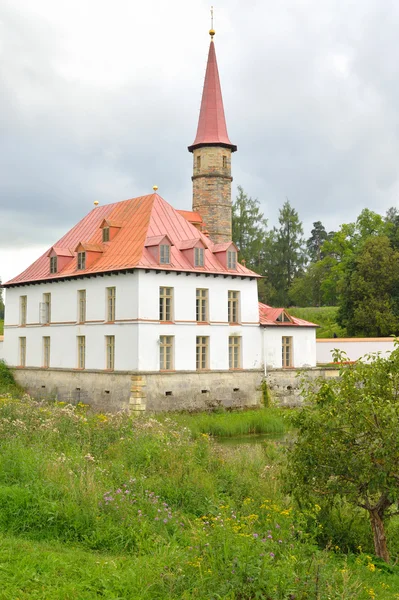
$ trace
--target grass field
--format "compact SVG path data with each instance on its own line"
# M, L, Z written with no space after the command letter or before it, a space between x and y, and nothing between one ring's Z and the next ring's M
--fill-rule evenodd
M336 318L338 310L338 307L307 307L303 308L297 307L289 307L289 313L296 317L304 319L314 323L320 325L316 332L316 338L332 338L334 333L336 333L338 337L345 337L346 333L345 329L340 327L336 322Z
M0 335L3 335L4 331L4 320L0 320Z
M292 505L279 476L284 464L284 451L276 442L224 446L213 441L209 433L236 434L250 430L283 431L287 424L286 412L275 409L210 415L139 416L91 414L83 404L76 407L59 403L36 402L13 386L5 366L0 373L0 384L11 393L0 396L0 600L134 599L143 600L241 600L370 599L393 600L399 597L399 567L379 564L370 553L372 543L367 524L363 530L355 514L325 522L331 530L321 534L318 508L304 514ZM340 552L345 539L349 545L349 553Z

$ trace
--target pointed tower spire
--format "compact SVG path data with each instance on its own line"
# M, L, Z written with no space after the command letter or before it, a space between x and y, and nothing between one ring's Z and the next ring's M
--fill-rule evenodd
M211 39L197 132L195 142L187 149L193 153L193 211L198 212L201 216L207 227L211 240L216 243L230 242L232 238L231 171L231 154L237 150L237 146L233 145L228 137L218 70L214 43L213 14L212 9Z

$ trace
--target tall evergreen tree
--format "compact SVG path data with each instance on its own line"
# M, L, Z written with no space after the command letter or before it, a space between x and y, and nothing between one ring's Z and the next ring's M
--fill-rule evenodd
M323 244L328 238L328 234L326 230L321 221L317 221L313 223L313 228L311 231L311 235L306 242L308 255L311 261L314 262L320 261L323 257L322 248Z
M256 271L260 271L263 260L263 247L267 226L267 221L260 209L260 204L257 199L253 199L246 194L241 186L238 186L238 194L233 204L232 211L232 222L233 240L237 246L239 251L239 260L245 260L247 267Z
M284 306L289 304L289 290L294 278L302 274L307 258L303 233L303 228L297 212L290 204L288 199L280 210L279 219L279 228L275 227L266 240L266 256L265 265L270 282L276 291L275 303Z
M4 308L3 295L3 291L1 287L0 288L0 320L4 319ZM2 282L1 278L0 277L0 287Z

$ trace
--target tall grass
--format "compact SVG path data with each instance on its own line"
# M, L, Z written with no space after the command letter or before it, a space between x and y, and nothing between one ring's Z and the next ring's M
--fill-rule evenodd
M207 433L192 432L203 417L166 416L162 418L91 414L83 404L75 407L61 403L36 402L27 396L17 398L0 396L0 600L12 598L40 600L78 598L90 600L95 598L153 600L251 600L324 599L359 600L374 597L384 600L393 600L399 585L398 569L394 566L389 573L378 570L368 555L346 558L337 551L321 551L315 543L317 526L293 507L281 488L279 474L284 457L279 447L271 443L233 448L217 445ZM220 415L227 420L245 417L246 413Z
M217 412L190 414L175 414L173 417L175 421L181 425L189 428L193 435L197 436L201 433L219 437L232 437L253 434L283 434L288 427L288 421L280 409L269 409L250 410L235 412Z
M0 320L0 335L3 335L4 331L4 320Z

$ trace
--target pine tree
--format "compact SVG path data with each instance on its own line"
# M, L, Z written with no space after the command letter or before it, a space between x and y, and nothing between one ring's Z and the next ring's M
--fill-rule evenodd
M232 208L232 220L233 240L237 246L239 251L239 260L244 260L247 267L256 271L260 270L262 263L262 252L267 225L267 221L260 209L260 204L257 199L253 199L246 194L241 186L238 186L238 194Z

